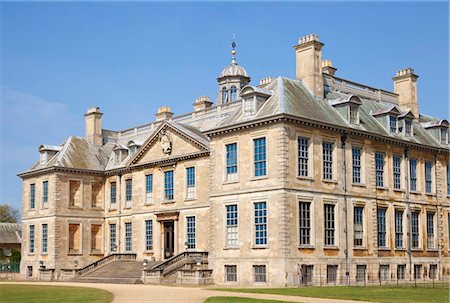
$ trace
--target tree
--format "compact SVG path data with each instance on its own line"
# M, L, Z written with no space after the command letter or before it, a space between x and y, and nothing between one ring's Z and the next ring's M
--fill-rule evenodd
M17 223L20 219L19 210L16 208L12 206L5 204L0 204L0 222L5 223Z

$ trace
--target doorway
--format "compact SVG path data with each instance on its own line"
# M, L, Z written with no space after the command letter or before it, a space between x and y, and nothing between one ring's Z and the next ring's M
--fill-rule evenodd
M174 254L174 221L165 221L167 222L163 222L164 230L164 258L166 259L172 257Z

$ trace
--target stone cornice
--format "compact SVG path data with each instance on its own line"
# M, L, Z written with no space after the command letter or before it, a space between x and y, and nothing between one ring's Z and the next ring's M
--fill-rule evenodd
M276 115L256 120L247 121L205 132L205 134L211 137L218 135L268 124L278 123L281 122L299 124L315 127L338 132L338 133L357 136L370 139L374 139L380 142L399 145L405 147L415 148L415 149L440 153L446 154L450 153L448 149L439 147L426 145L402 140L365 131L347 127L343 127L304 118L300 118L296 116L287 114L278 114Z

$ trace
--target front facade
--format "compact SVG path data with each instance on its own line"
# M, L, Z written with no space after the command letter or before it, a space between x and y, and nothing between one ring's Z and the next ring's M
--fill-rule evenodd
M398 72L394 79L394 92L385 91L334 76L336 71L329 60L322 61L322 44L316 35L301 37L295 49L297 78L269 77L253 86L245 69L236 62L234 46L232 63L224 69L218 78L218 95L215 104L206 96L196 98L193 112L174 117L168 107L159 108L155 122L122 131L104 130L101 125L102 114L97 107L86 112L86 136L69 138L60 146L41 145L39 162L19 176L23 179L23 236L21 273L31 278L39 278L40 268L52 269L55 279L60 278L65 270L83 267L111 253L134 253L138 260L164 260L186 251L207 252L214 283L236 285L318 285L418 279L422 280L441 279L449 276L450 170L447 121L419 114L417 102L417 75L409 68Z

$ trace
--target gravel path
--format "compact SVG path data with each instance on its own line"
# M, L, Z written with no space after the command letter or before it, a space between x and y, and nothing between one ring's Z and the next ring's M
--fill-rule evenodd
M122 284L79 283L67 282L0 282L2 284L6 283L23 284L29 283L35 285L45 285L90 287L102 289L112 292L114 295L113 303L203 303L207 298L215 296L231 296L253 298L277 300L291 302L316 303L368 303L370 302L343 300L325 299L267 294L257 294L225 292L196 287L161 286L159 285L144 285L140 284L136 285Z

